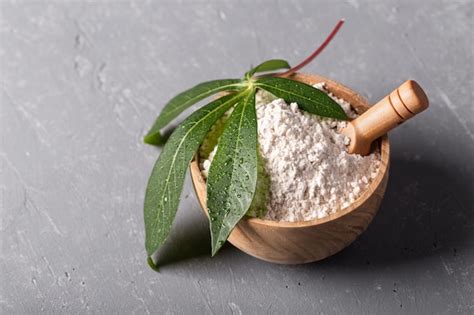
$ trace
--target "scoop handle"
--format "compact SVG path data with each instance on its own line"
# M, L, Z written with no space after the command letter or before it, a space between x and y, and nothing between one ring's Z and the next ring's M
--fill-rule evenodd
M349 153L357 153L363 155L367 155L370 151L370 146L372 142L405 121L428 108L429 101L425 93L418 83L412 80L408 80L401 85L360 116L349 123L347 127L342 132L351 138L351 142L348 149Z

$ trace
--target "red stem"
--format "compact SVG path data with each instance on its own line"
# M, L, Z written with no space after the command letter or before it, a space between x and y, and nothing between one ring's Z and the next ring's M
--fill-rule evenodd
M331 41L337 33L344 23L346 21L342 18L336 25L329 35L321 45L308 57L302 62L301 63L285 72L277 74L276 76L280 77L285 76L289 76L296 72L311 62L314 58L318 56Z

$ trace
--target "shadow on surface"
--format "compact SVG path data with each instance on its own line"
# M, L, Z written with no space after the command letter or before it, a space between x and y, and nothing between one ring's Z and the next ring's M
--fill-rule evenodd
M169 265L173 265L179 262L188 260L202 256L210 256L211 251L210 246L210 236L207 224L202 222L205 218L201 219L193 217L191 220L182 220L173 226L172 234L159 251L159 254L154 258L159 268Z
M473 199L472 180L468 174L447 172L441 167L418 161L392 160L391 165L389 183L386 194L378 213L366 232L350 246L338 254L318 263L323 265L336 264L349 265L355 268L369 265L383 267L389 265L441 254L455 256L468 247L473 236L474 214L472 210Z
M166 267L172 269L177 268L182 264L197 258L201 260L211 259L211 242L208 219L201 210L196 199L194 204L188 204L185 209L179 209L169 238L154 257L154 259L159 269ZM232 247L228 242L221 249L217 255L224 258ZM196 198L193 191L192 198Z
M369 227L353 244L339 253L320 262L298 266L304 270L315 267L322 268L343 266L352 269L384 268L399 263L419 260L434 255L458 255L472 243L474 221L472 184L468 174L445 172L442 168L425 162L393 159L391 163L389 183L386 194L378 213ZM210 257L210 237L207 218L197 210L185 220L181 220L173 229L172 235L162 248L156 259L159 267L167 266L174 268L182 262L199 257ZM237 250L227 243L214 260L233 260Z

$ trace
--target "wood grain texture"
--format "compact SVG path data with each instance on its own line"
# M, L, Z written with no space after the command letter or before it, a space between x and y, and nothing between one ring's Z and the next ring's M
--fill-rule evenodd
M387 136L383 136L378 145L381 151L381 165L377 176L364 193L349 207L332 214L325 218L302 222L280 222L255 218L245 218L241 220L229 237L229 242L246 253L260 259L274 263L287 264L301 264L321 260L338 252L353 242L368 226L377 212L384 195L388 180L389 160L389 142ZM355 92L336 82L317 75L297 74L291 78L310 84L325 82L329 91L351 103L355 110L360 114L366 111L369 107L367 101ZM202 208L206 210L206 183L200 172L198 160L194 159L190 167L192 180L198 198Z
M349 152L364 155L369 154L372 142L412 117L428 108L429 101L423 89L414 80L407 80L401 85L373 106L366 112L349 123L342 133L349 137L351 140L348 150Z

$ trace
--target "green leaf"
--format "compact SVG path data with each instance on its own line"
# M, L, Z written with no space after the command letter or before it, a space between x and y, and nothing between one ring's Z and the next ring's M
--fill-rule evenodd
M255 73L261 72L265 72L283 69L290 69L291 67L287 61L286 60L278 59L271 59L273 60L268 60L264 62L253 68L244 75L248 78L252 77Z
M187 168L197 149L214 123L228 110L247 94L243 93L226 95L210 103L192 114L181 124L175 130L164 147L151 173L146 191L144 207L144 214L146 234L146 249L149 256L153 254L163 243L169 234L177 209Z
M267 212L267 207L266 205L270 190L270 178L265 169L265 163L258 149L257 152L257 180L255 192L252 202L246 214L247 216L254 217L258 217L262 218Z
M179 94L173 98L167 103L154 123L150 130L144 138L145 143L156 145L162 145L165 141L159 131L166 126L170 122L186 109L201 100L212 95L222 91L236 91L246 86L240 79L223 79L221 80L215 80L202 83L195 86L194 87Z
M248 210L255 193L257 176L257 125L255 103L255 89L252 89L237 105L226 123L223 133L219 139L217 151L210 168L207 183L207 203L210 220L211 233L212 255L216 254L228 237L231 231Z
M310 113L325 117L329 117L344 120L348 119L344 111L339 104L329 97L326 93L307 84L293 80L283 78L271 77L264 77L256 80L255 85L259 88L263 89L288 102L296 102L301 109Z

